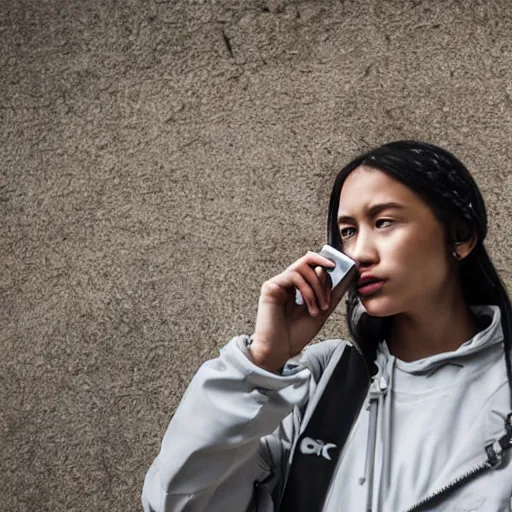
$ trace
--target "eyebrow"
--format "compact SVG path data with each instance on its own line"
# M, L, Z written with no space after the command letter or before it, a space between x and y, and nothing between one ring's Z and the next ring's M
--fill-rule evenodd
M392 208L405 210L405 206L398 203L392 202L387 202L383 203L376 204L372 206L368 209L368 213L369 217L374 217L384 210ZM338 218L338 223L346 223L355 222L355 219L353 217L345 215L340 215Z

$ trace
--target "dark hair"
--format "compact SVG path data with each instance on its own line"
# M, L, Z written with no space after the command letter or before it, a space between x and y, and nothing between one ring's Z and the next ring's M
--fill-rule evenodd
M512 372L510 356L512 344L512 306L505 287L489 257L483 243L487 233L487 216L484 201L476 183L464 165L451 153L435 145L420 141L407 140L392 142L371 150L355 158L338 173L331 193L328 216L328 243L342 251L342 244L337 219L340 196L343 183L351 172L361 165L381 171L405 185L418 194L430 205L435 216L445 228L447 243L455 247L457 243L467 241L476 231L478 241L470 254L459 262L460 281L464 298L468 305L498 305L501 312L501 320L504 336L505 356L512 401ZM348 326L355 343L363 350L374 347L387 335L391 326L391 317L379 318L370 316L364 311L353 286L346 301Z

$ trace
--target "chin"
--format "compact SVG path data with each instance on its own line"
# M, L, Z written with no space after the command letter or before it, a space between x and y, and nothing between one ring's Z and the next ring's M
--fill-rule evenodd
M374 317L387 317L395 315L401 312L403 310L388 297L376 295L364 297L359 295L360 302L367 314Z

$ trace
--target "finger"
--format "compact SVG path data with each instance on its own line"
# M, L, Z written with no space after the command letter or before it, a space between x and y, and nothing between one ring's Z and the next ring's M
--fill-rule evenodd
M294 285L300 292L311 316L317 316L319 313L319 309L314 291L307 280L297 271L292 271L291 276L292 281Z
M331 280L329 275L325 268L317 266L314 270L317 275L318 275L323 293L324 302L322 306L323 311L329 309L330 302Z
M308 250L308 253L291 264L286 270L295 270L304 268L305 263L306 264L313 269L319 266L319 267L332 269L336 266L334 262L318 254Z
M313 290L301 273L296 270L288 269L272 279L272 284L282 289L287 290L289 299L290 298L295 295L295 288L301 293L304 305L308 308L310 315L315 316L318 312L318 308Z
M313 267L319 266L326 267L331 269L335 267L335 263L331 260L312 251L308 251L303 257L299 259L297 263L300 265L301 263L305 262L309 265Z
M315 271L319 277L320 281L324 287L325 288L330 287L331 281L331 277L330 279L329 272L323 267L318 266L314 269Z
M297 269L306 280L313 290L315 295L316 301L318 305L321 309L325 309L328 305L327 300L325 287L325 283L322 282L321 274L326 272L320 267L312 268L308 265L303 265Z

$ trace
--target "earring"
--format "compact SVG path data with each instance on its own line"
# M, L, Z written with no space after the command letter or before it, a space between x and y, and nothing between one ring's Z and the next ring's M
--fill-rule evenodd
M452 254L455 259L455 260L459 261L463 258L456 252L458 251L453 251Z

